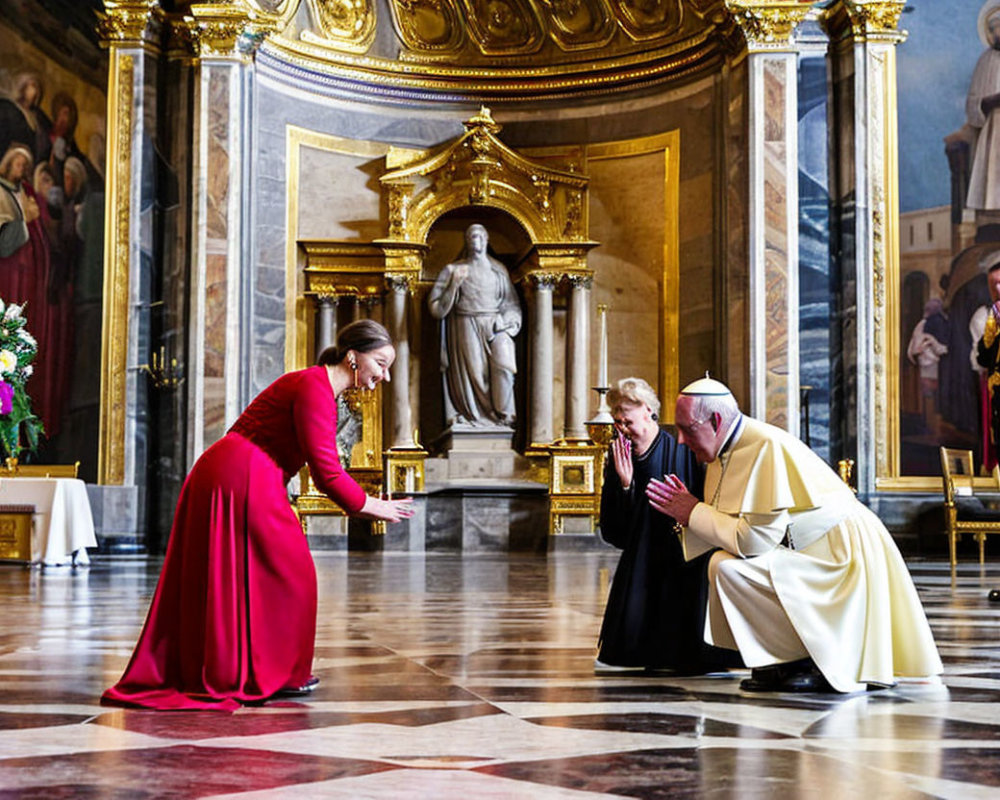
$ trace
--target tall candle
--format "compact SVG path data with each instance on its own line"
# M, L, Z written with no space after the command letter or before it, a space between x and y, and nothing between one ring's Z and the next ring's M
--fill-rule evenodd
M597 388L608 388L608 352L607 329L607 305L603 304L598 304L598 311L600 322L600 340L599 363Z

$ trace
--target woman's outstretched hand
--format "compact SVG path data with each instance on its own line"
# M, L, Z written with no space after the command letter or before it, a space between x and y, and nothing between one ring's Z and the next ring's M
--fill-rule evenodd
M412 517L414 513L412 498L390 499L384 499L371 496L367 496L365 504L356 516L363 519L390 522L397 522Z

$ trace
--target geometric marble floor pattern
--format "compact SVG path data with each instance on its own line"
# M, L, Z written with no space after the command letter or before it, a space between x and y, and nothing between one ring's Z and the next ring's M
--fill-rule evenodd
M1000 798L1000 608L987 603L987 590L1000 586L1000 566L961 564L955 577L944 562L909 563L947 669L940 683L905 682L888 691L842 695L745 694L737 686L745 670L694 679L655 675L594 675L594 645L616 552L497 556L316 553L320 600L314 672L322 681L308 701L286 700L234 712L158 712L100 707L99 694L120 676L143 621L161 562L153 558L97 558L89 568L40 570L0 564L0 798L371 798L393 800L404 798L773 798Z

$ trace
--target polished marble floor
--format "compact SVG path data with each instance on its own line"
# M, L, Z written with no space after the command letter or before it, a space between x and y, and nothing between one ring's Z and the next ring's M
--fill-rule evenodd
M941 561L910 563L947 668L942 683L905 683L890 691L849 695L749 695L738 691L740 673L698 678L593 674L594 646L614 553L554 553L546 557L317 553L320 603L315 670L322 683L309 701L281 701L231 714L215 712L154 712L100 707L97 697L123 669L142 621L160 564L154 559L97 559L90 568L29 569L0 564L0 798L352 798L405 799L584 798L956 798L1000 797L1000 608L987 602L987 590L1000 585L1000 565L961 564L955 578Z

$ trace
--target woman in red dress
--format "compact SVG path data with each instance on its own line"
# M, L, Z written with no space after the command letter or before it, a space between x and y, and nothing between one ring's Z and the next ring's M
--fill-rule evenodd
M336 444L337 395L352 386L370 389L388 377L396 353L386 329L368 319L343 327L336 346L322 352L317 366L283 375L257 397L226 434L197 460L182 488L160 579L142 632L123 677L101 697L104 703L160 709L233 709L289 691L304 692L317 683L311 675L316 623L317 593L315 569L307 543L288 499L286 483L306 463L316 486L351 515L392 522L412 516L410 500L385 500L370 496L340 467Z

